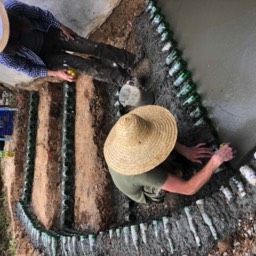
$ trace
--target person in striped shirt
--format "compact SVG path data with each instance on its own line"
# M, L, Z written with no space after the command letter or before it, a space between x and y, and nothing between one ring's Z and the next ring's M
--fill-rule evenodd
M72 30L58 21L50 11L33 6L14 0L8 0L0 4L0 64L16 70L34 78L51 76L60 78L70 82L74 82L75 78L66 72L69 67L77 70L84 74L88 75L97 80L121 86L132 79L129 71L136 63L138 59L134 54L122 49L109 45L92 41L78 35ZM89 55L88 59L68 52L74 52Z

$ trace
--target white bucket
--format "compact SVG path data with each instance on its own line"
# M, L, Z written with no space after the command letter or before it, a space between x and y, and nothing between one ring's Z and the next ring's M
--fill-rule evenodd
M137 87L126 84L121 88L119 95L119 101L124 107L127 106L133 106L137 107L140 106L153 104L154 100L154 97L152 92L149 92L143 91L138 88Z

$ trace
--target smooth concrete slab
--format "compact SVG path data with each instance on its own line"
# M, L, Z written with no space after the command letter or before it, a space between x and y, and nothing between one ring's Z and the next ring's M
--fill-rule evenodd
M47 0L22 0L22 2L32 5L38 6L44 9L51 11L58 20L65 25L68 26L83 37L87 37L89 34L100 26L112 12L115 7L119 4L120 0L85 0L81 1L73 0L63 0L59 1Z
M115 7L120 3L120 0L82 0L84 1L68 0L57 1L49 0L22 0L21 2L41 7L42 9L46 9L52 12L57 19L63 24L73 29L75 32L84 37L86 37L92 32L102 25L112 12ZM0 82L6 84L13 86L19 83L28 83L34 80L23 74L12 69L7 68L0 64ZM0 0L2 3L5 0Z
M238 152L236 159L232 164L236 165L244 154L256 145L256 135L255 131L256 123L256 102L255 98L256 94L256 1L252 0L220 0L216 1L208 0L171 0L167 1L163 0L159 0L157 3L174 33L174 37L178 43L178 48L182 50L184 59L188 62L188 69L193 73L193 80L198 84L198 91L201 95L203 99L203 105L206 106L223 142L230 142L237 148Z

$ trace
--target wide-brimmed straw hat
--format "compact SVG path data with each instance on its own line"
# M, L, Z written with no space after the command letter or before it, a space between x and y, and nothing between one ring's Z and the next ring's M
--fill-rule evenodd
M8 15L6 10L2 2L0 2L0 52L2 52L5 48L8 42L10 32L10 28Z
M111 130L104 144L104 155L108 166L116 172L126 175L137 175L149 171L164 161L172 151L176 143L177 137L177 127L175 118L168 110L162 107L154 105L149 105L140 107L121 117Z

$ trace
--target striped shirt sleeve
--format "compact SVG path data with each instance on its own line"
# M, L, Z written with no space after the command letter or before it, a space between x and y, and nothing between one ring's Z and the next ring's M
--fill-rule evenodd
M24 57L22 57L16 54L17 55L10 55L2 53L0 56L0 63L3 65L7 66L7 67L23 73L33 78L42 77L47 77L47 69L44 65L40 65L33 63L28 59Z
M16 13L14 14L19 14L27 17L33 19L45 22L48 26L52 26L56 28L60 28L61 24L54 16L50 11L41 9L40 7L29 5L26 4L15 0L9 0L4 3L5 7L8 11L13 11Z

